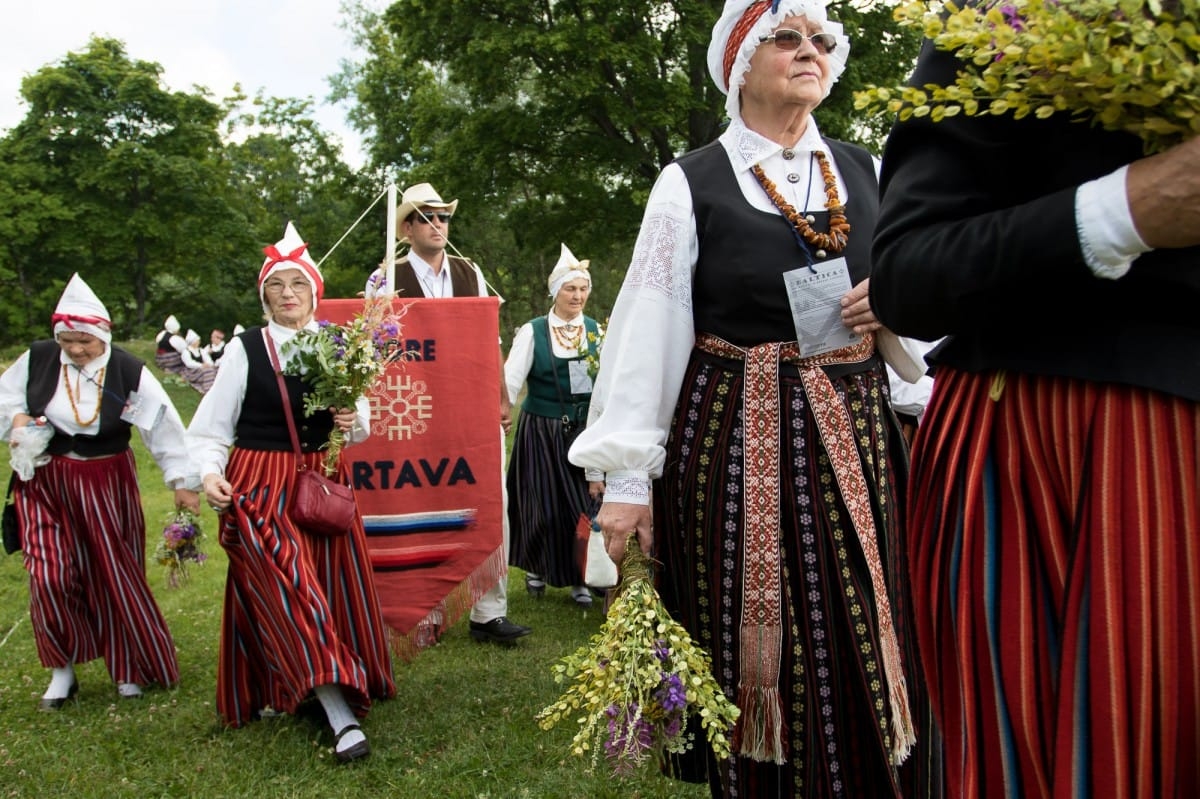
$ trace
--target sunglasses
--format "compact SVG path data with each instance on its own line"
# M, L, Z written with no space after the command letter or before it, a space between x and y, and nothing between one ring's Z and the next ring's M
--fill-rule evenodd
M452 218L452 214L443 212L439 213L431 212L422 214L418 212L409 217L410 221L419 223L430 224L435 218L444 224L448 224Z
M827 55L834 51L837 41L835 35L828 33L818 33L807 36L795 30L789 29L780 29L771 34L759 36L759 43L773 42L778 49L784 51L793 51L798 49L803 41L809 40L818 51Z

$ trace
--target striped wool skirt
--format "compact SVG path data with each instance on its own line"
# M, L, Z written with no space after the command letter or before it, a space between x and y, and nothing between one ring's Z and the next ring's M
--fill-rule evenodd
M899 768L892 761L891 721L872 574L815 423L813 408L795 369L782 369L779 378L779 484L783 654L779 678L787 755L783 766L739 756L717 763L698 731L698 747L669 765L672 775L690 781L708 781L713 796L776 799L799 797L935 797L940 771L927 703L920 688L909 619L910 612L898 535L907 456L899 426L889 408L888 388L881 364L831 381L854 422L853 438L866 482L895 630L899 638L917 744ZM693 351L669 435L663 476L654 486L656 556L662 563L659 588L666 606L712 658L713 673L728 697L737 698L740 676L740 622L747 589L743 579L743 524L746 516L742 364Z
M146 531L133 452L128 450L114 456L85 460L57 456L37 469L31 481L18 484L14 494L21 526L25 567L29 575L32 626L40 662L51 669L103 658L113 681L169 687L179 683L179 672L174 643L147 582L145 567Z
M560 419L521 413L507 471L508 515L510 530L509 564L538 575L549 585L557 587L581 585L583 580L575 553L576 531L581 514L593 516L596 509L588 493L588 485L582 469L571 464L567 458L568 447Z
M927 680L944 733L948 782L953 796L978 798L1069 799L1080 797L1182 799L1200 793L1200 405L1142 389L1047 377L976 374L940 369L930 406L915 440L908 524L918 634Z
M234 448L225 474L236 496L233 506L220 517L220 542L229 557L218 668L217 709L225 724L236 727L253 720L264 707L292 714L319 684L338 684L357 715L365 716L373 699L392 697L395 692L386 630L382 619L361 518L345 537L325 537L304 532L287 517L287 500L296 475L295 455L291 451L271 452ZM320 468L321 452L305 455L309 468Z
M178 352L173 350L164 352L160 351L155 353L155 362L159 369L169 374L181 374L184 368L182 357Z

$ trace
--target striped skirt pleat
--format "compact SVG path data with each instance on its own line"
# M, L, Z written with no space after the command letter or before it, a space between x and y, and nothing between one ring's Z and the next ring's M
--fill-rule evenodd
M293 453L233 450L226 474L236 493L233 509L221 515L220 541L229 558L218 669L217 708L224 722L241 727L265 708L291 713L320 684L338 684L359 716L365 715L373 698L386 698L395 694L390 655L361 519L347 536L331 538L309 534L296 526L286 515L287 496L297 474ZM321 453L306 456L310 468L319 468Z
M526 571L536 573L549 585L557 587L580 585L583 581L576 555L576 529L581 514L594 515L594 504L590 498L583 469L572 465L567 458L568 447L561 420L521 413L506 476L509 501L510 548L509 563Z
M948 782L953 796L1035 799L1186 797L1200 796L1200 457L1200 405L1150 391L1049 377L975 375L943 369L914 446L908 522L918 635L926 676L944 733Z
M31 481L19 484L15 496L22 527L24 563L30 579L31 619L39 658L45 667L59 667L103 657L113 681L170 687L178 683L179 672L174 643L147 581L145 569L146 529L132 450L111 457L81 460L57 456L36 471Z

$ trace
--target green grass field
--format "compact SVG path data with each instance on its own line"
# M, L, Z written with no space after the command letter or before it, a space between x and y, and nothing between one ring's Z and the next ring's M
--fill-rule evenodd
M541 601L526 596L520 571L510 573L510 616L535 630L512 649L479 644L470 639L464 619L412 663L395 662L397 698L376 705L364 725L374 751L370 758L342 767L335 762L328 726L302 717L274 717L234 731L221 727L214 706L217 648L226 559L214 540L215 515L205 509L203 517L209 563L192 569L189 583L169 590L161 567L151 563L148 575L178 648L182 682L175 690L152 689L140 700L120 700L100 660L76 667L81 686L78 699L56 713L38 713L37 704L50 676L38 661L30 628L27 579L20 555L0 556L0 797L233 797L282 798L381 797L459 799L530 797L557 799L688 799L708 796L707 788L670 781L653 770L618 781L600 767L588 774L586 761L570 755L571 724L544 733L532 717L561 693L551 678L551 665L595 634L602 621L600 603L586 612L572 604L566 590L549 590ZM134 442L147 521L148 548L152 552L171 508L171 492L135 433ZM166 383L185 421L190 420L200 396L183 384ZM153 350L148 341L121 345L148 360ZM7 482L9 467L4 457L0 477Z

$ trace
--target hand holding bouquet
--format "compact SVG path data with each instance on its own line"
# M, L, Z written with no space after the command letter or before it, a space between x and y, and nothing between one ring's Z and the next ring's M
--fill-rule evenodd
M580 727L573 740L572 754L590 757L593 768L602 750L615 775L627 774L646 762L662 760L669 753L683 753L694 743L686 728L689 717L697 716L718 759L730 757L730 734L739 713L712 676L710 658L668 613L652 583L649 561L632 540L622 565L622 582L601 629L589 643L554 666L556 683L572 683L555 703L541 710L536 718L546 731L564 719L575 719Z
M1031 114L1041 119L1061 111L1111 130L1123 130L1142 138L1147 154L1160 151L1200 133L1200 4L1195 0L1008 0L963 6L953 3L903 2L893 12L901 26L920 27L937 49L952 53L964 63L952 86L869 87L855 94L855 108L870 113L895 113L902 120L925 116L935 122L954 115L1011 114L1018 119Z
M304 396L304 414L309 415L332 408L352 408L383 374L389 364L400 357L400 314L393 311L391 294L365 299L363 310L348 323L341 325L321 320L316 331L302 330L281 346L284 357L283 373L302 378L311 388ZM334 475L345 440L345 434L335 426L330 435L323 466L327 476Z

